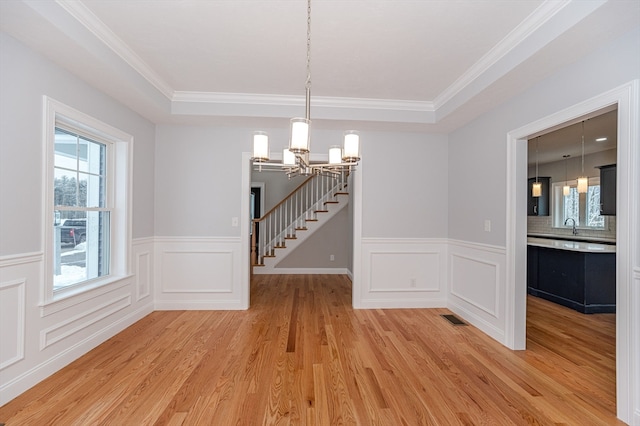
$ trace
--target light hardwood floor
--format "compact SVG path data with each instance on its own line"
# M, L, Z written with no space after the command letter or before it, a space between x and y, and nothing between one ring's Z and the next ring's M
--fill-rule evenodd
M514 352L507 349L471 326L453 326L439 315L451 312L445 309L359 310L351 309L351 283L346 276L324 275L262 275L254 277L249 311L156 311L1 408L0 421L9 425L289 425L498 425L553 424L582 425L617 424L615 417L615 316L611 314L585 315L530 297L527 350Z

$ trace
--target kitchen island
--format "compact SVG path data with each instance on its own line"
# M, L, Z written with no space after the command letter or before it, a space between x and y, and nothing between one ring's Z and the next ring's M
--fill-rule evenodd
M527 271L528 293L576 310L583 313L615 313L616 293L616 246L612 244L544 238L529 237L527 241L528 245Z

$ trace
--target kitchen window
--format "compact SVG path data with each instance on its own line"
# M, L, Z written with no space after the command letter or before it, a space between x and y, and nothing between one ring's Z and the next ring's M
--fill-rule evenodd
M600 181L599 177L589 178L588 192L580 195L577 191L577 183L575 180L566 182L556 182L552 183L554 227L563 228L572 228L573 224L570 219L574 219L576 228L593 229L605 229L605 217L600 215ZM566 184L570 186L570 190L569 195L563 195L563 186Z
M45 261L46 265L45 284L42 300L43 305L116 281L128 274L128 255L130 243L130 180L129 165L133 142L131 136L93 118L49 98L45 97L45 147L46 153L45 204Z

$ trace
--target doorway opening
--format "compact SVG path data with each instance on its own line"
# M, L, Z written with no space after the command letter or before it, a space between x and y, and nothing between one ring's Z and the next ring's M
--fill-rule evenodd
M528 139L527 166L527 270L526 337L528 345L559 355L559 359L570 360L567 369L577 362L584 370L583 380L592 383L592 390L599 400L612 414L616 414L616 325L615 314L616 292L616 243L615 178L610 186L606 178L601 180L601 171L607 174L617 161L617 108L613 105L548 131L544 130ZM587 192L578 192L577 179L581 176L588 176ZM533 182L541 182L542 191L533 195ZM604 207L609 195L614 205Z
M632 178L640 173L640 152L634 147L639 130L640 122L637 99L640 88L640 81L634 80L608 92L603 93L573 106L509 132L507 138L507 237L506 241L507 269L505 345L513 349L526 349L526 243L527 227L526 220L527 198L527 139L538 133L572 121L579 121L581 117L617 105L618 112L617 127L618 140L617 169L618 183L616 249L616 394L617 416L628 423L633 417L633 393L634 379L631 373L640 365L640 356L632 322L633 308L640 303L640 297L631 291L634 260L631 255L640 242L637 206L640 183Z

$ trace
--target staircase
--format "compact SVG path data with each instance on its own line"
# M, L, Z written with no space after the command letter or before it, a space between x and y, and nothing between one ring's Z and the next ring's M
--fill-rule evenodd
M251 257L254 274L264 274L277 273L276 266L325 223L348 204L347 180L348 173L339 173L331 176L319 175L312 175L278 204L260 218L253 221L251 248Z

